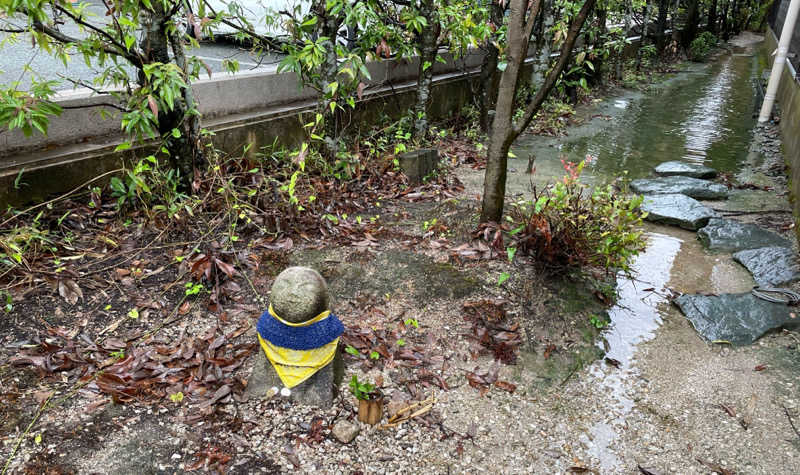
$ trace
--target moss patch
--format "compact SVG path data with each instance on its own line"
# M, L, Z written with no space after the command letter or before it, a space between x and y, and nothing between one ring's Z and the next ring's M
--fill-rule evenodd
M389 250L373 254L363 254L355 256L337 249L325 249L321 250L301 250L292 255L290 264L307 266L317 269L327 281L334 300L338 298L352 298L359 294L369 294L377 296L394 295L401 295L414 299L426 301L443 298L456 299L464 298L480 290L482 285L474 276L447 263L438 263L428 256L403 250Z

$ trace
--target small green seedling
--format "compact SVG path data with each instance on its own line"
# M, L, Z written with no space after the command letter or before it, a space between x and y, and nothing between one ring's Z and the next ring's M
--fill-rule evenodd
M359 356L359 351L354 347L350 345L347 345L347 346L344 351L353 356Z
M506 281L510 278L510 274L506 272L502 272L498 277L497 281L497 285L500 286Z
M114 351L110 353L110 356L117 359L121 359L120 360L125 358L125 352L123 349L119 349L121 350Z
M404 320L404 324L407 326L413 326L413 327L418 329L419 327L418 321L416 319L412 318L409 318Z
M507 250L507 254L508 262L513 264L513 260L515 255L517 251L517 247L508 247Z
M358 376L354 374L349 384L350 391L357 399L362 400L369 400L369 395L374 391L375 387L374 385L367 382L360 382L357 377Z
M185 295L189 296L192 295L198 295L201 291L205 290L204 286L200 283L187 282L185 285L186 290L185 291Z
M608 326L609 322L601 317L595 314L591 314L589 319L590 323L596 328L598 329L602 329Z
M4 295L5 302L3 306L4 310L6 313L10 313L13 309L13 298L11 294L9 292L3 291L4 292L0 292L0 295Z
M422 227L423 231L426 232L435 226L436 226L437 222L438 222L437 218L433 218L432 220L428 221L424 221Z
M370 359L372 359L376 360L380 358L380 354L376 351L371 351L369 355Z

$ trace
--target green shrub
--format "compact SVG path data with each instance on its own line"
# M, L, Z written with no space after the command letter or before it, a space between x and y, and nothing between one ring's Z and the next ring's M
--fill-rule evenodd
M534 200L516 203L511 209L509 217L514 227L510 233L515 242L509 246L516 247L519 253L531 256L547 268L554 270L569 268L600 268L608 272L629 271L631 259L645 248L645 240L639 227L644 216L638 210L643 198L616 192L611 185L591 189L577 180L586 163L582 161L577 165L570 162L563 162L568 175L562 180L547 188L541 193L534 192Z
M706 60L712 49L717 44L717 40L716 36L709 32L703 32L691 42L689 50L689 56L691 60L701 62Z

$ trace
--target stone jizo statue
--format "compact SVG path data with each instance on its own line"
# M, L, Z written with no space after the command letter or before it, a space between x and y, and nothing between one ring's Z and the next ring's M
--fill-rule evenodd
M338 349L338 340L344 329L340 320L329 310L329 296L326 282L318 272L306 267L289 267L278 275L271 289L269 309L261 316L257 325L258 340L261 348L246 392L249 397L266 397L271 388L283 388L283 395L290 391L290 397L298 403L326 408L332 406L335 390L341 381L343 373L342 359Z

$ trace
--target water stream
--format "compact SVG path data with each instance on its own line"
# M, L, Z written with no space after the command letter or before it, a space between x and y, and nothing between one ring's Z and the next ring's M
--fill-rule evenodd
M529 137L520 141L514 151L521 159L510 164L509 189L526 195L531 183L543 184L563 176L561 158L577 162L588 154L596 158L585 170L583 180L590 184L606 182L626 171L631 179L649 176L656 165L667 160L680 160L707 165L724 172L735 172L747 155L753 126L754 94L752 82L757 66L755 58L746 51L738 50L736 54L726 54L709 65L690 64L688 70L661 84L656 90L645 93L629 93L605 101L596 106L592 120L570 131L570 137L548 139ZM603 473L619 470L620 460L614 452L614 444L633 406L632 381L636 374L635 361L637 345L654 337L663 319L678 315L666 299L667 287L683 292L735 292L749 290L754 283L746 271L732 262L730 256L710 254L701 247L693 233L673 228L647 224L646 229L648 242L646 250L633 263L634 279L620 278L617 285L618 302L609 312L611 324L604 333L607 356L620 361L620 368L613 368L598 360L589 369L589 373L608 394L608 417L590 427L583 441L600 463ZM531 154L535 156L536 175L525 175L522 164Z

